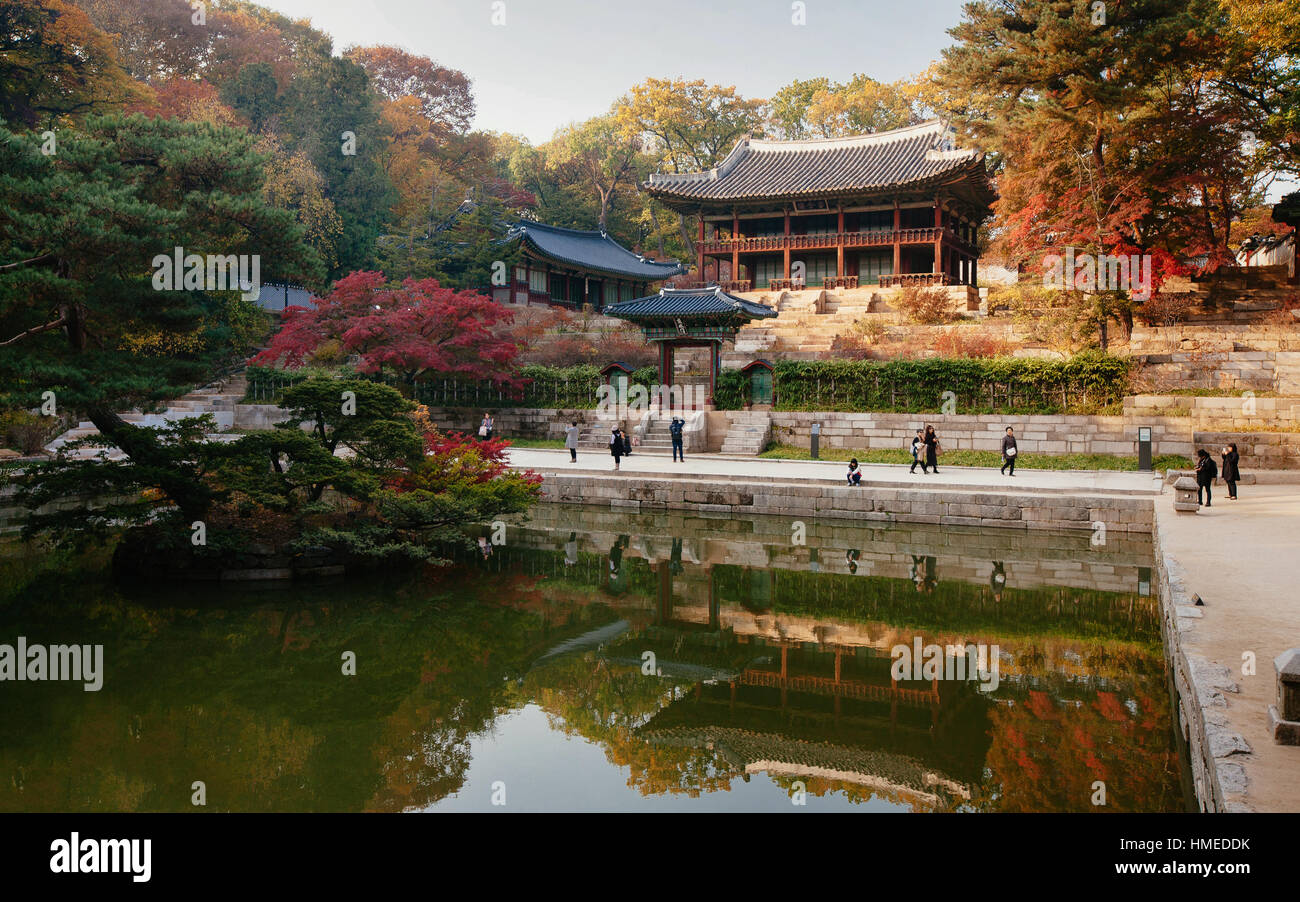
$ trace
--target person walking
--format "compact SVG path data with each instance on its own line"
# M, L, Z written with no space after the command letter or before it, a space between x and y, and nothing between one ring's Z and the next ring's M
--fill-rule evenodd
M684 461L683 438L684 420L677 417L673 417L669 430L672 444L673 462Z
M847 484L851 486L859 486L861 483L862 474L860 469L858 459L852 458L848 465L848 470L846 476Z
M1001 445L1001 452L1003 460L1001 472L1005 474L1009 471L1009 475L1014 477L1014 473L1017 451L1017 446L1013 428L1007 426Z
M1207 507L1211 506L1212 482L1218 475L1217 466L1212 458L1204 448L1198 450L1195 474L1198 488L1198 504L1202 504ZM1202 493L1205 495L1202 503Z
M1228 495L1229 500L1237 500L1237 484L1240 479L1239 460L1239 454L1235 443L1230 443L1223 449L1222 460L1222 466L1220 474L1227 485L1229 494Z
M918 464L924 465L922 457L923 443L923 429L917 429L911 441L910 446L912 461L909 471L913 475Z
M938 475L937 458L940 452L940 446L937 434L932 425L926 425L923 440L925 447L925 460L922 466L924 472L928 473L931 467L934 473Z
M491 441L494 430L494 420L489 413L485 413L478 431L479 437L486 441Z
M569 451L571 455L571 462L577 462L577 453L579 433L578 423L575 419L565 430L565 446Z
M621 459L625 455L624 441L621 429L617 425L613 429L609 442L610 452L614 459L614 467L615 471L619 471Z

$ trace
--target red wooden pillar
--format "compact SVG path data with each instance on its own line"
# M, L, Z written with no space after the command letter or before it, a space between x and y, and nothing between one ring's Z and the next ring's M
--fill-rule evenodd
M720 361L720 342L714 341L710 341L710 371L708 404L711 408L714 403L714 394L716 386L716 377Z
M892 268L893 274L898 275L901 271L901 209L899 201L895 198L894 205L893 263Z
M702 214L700 218L697 248L697 264L698 278L702 284L707 284L707 279L705 273L705 257L703 248L703 244L705 240L705 221Z
M791 223L790 211L787 208L784 213L784 272L783 277L787 279L791 278L791 251L790 247Z
M934 248L934 273L943 274L942 247L942 209L940 203L940 199L936 197L935 202L935 208L934 227L936 231L936 236Z
M845 276L844 247L845 217L842 205L838 211L837 252L837 276L841 277Z
M734 281L739 278L739 224L738 213L733 210L732 247L732 258L730 279Z

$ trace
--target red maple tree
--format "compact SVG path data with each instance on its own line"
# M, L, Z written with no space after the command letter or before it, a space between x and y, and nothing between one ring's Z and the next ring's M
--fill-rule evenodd
M356 356L358 372L394 372L410 380L431 373L512 385L511 366L519 350L517 343L496 333L494 327L511 322L511 312L482 294L443 288L436 279L408 279L396 287L389 286L381 272L355 272L337 281L327 295L314 299L315 308L291 307L285 311L283 326L267 348L253 358L255 364L296 368L305 364L320 346L331 341L345 354Z

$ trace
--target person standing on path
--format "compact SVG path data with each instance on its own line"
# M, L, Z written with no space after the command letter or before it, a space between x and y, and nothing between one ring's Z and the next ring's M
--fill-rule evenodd
M1196 470L1195 470L1198 489L1198 503L1207 507L1211 506L1212 482L1217 476L1217 466L1206 450L1202 448L1198 450L1197 455ZM1205 496L1202 503L1202 492Z
M684 461L683 438L684 422L681 418L673 417L669 430L672 444L673 462Z
M1014 473L1017 451L1016 439L1012 427L1007 427L1001 445L1001 452L1003 461L1001 472L1007 474L1009 466L1009 475L1014 477Z
M940 452L940 447L938 437L932 425L926 425L923 440L925 447L925 460L922 465L924 472L929 473L929 468L933 468L933 473L938 474L937 459Z
M617 425L613 429L609 442L610 452L614 459L614 470L619 471L621 459L624 455L624 442L621 430Z
M1237 500L1237 484L1240 479L1239 460L1239 454L1235 443L1229 443L1223 450L1221 476L1228 486L1228 500Z
M481 438L486 441L491 441L494 430L494 421L490 413L485 412L478 433Z
M570 451L571 457L571 462L577 462L577 453L579 433L578 423L575 419L565 430L565 447Z
M925 465L922 458L923 440L923 429L917 429L915 434L911 441L910 446L912 461L909 471L913 475L918 464Z

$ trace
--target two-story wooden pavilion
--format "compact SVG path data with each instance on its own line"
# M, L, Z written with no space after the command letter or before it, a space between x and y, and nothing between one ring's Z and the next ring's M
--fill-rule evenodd
M742 291L772 288L976 284L979 225L990 216L995 196L981 152L954 147L950 130L938 119L921 124L869 135L833 139L786 141L742 139L719 166L706 172L654 174L644 187L652 196L681 213L700 217L697 251L698 278L703 282L718 280L728 289ZM802 272L804 285L794 284Z
M683 267L675 261L654 261L620 245L604 231L582 231L527 221L518 221L510 229L502 243L517 244L523 260L516 266L510 285L494 288L493 297L500 302L518 304L551 304L578 308L587 305L599 310L607 305L648 295L659 283L683 272Z

